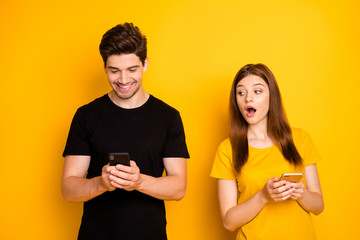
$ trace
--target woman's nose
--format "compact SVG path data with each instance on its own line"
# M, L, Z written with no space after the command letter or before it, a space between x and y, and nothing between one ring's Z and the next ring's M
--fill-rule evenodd
M247 94L246 97L246 101L249 102L253 102L253 96L251 94Z

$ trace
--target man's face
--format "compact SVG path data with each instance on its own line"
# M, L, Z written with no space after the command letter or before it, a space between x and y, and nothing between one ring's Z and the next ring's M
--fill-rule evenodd
M110 84L114 92L119 99L120 100L124 100L129 99L135 96L139 91L139 89L142 90L142 77L143 73L147 70L148 63L148 59L145 59L144 66L137 55L131 54L112 55L108 57L105 70Z

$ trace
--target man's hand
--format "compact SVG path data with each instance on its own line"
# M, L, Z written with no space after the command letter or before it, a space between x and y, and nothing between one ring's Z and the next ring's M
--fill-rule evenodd
M186 166L186 158L163 158L166 176L155 177L141 173L139 168L134 161L130 161L130 166L127 166L119 164L115 166L107 166L105 172L111 173L108 179L113 187L123 189L127 191L131 191L135 190L161 200L180 200L185 196L187 179L186 176L187 171Z
M110 174L109 178L111 186L115 188L120 188L129 191L135 190L139 188L142 182L142 177L140 173L140 170L134 161L130 160L130 166L127 166L119 164L114 167L110 167L108 166L107 170Z
M110 167L109 164L108 165L104 165L103 169L102 167L101 181L101 185L108 191L112 191L116 189L111 183L110 175L111 177L110 171L115 168L114 167Z

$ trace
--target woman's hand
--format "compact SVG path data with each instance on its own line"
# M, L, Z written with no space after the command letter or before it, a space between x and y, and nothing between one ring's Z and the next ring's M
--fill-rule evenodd
M292 183L293 187L297 190L292 194L292 198L296 200L305 210L311 212L316 215L320 214L324 209L324 205L320 182L318 175L317 170L316 164L312 164L312 165L305 167L306 189L302 183Z
M262 190L263 194L268 202L272 201L276 202L283 201L291 197L295 190L296 190L292 183L282 180L284 181L279 181L280 179L279 177L275 177L270 179L269 179Z
M291 187L295 189L293 193L291 194L291 198L295 200L301 199L303 196L305 188L304 184L301 182L297 182L295 183L290 183Z

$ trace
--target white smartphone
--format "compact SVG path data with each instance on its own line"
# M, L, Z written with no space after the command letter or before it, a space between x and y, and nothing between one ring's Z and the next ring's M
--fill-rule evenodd
M283 173L282 176L281 176L279 181L285 180L291 182L299 182L303 176L303 173Z

